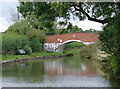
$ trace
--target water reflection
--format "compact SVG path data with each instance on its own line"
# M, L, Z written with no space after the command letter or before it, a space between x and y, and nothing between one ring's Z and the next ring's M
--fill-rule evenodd
M22 79L22 81L29 82L43 81L44 70L44 66L43 62L38 62L40 63L34 62L36 63L31 62L27 62L25 63L17 64L3 67L2 72L3 80L4 82L4 77L12 77L16 79L15 81L18 81Z
M46 74L51 75L78 75L82 76L80 75L85 76L92 76L96 73L91 70L88 70L90 69L85 67L87 66L83 63L81 63L81 67L79 68L72 68L68 67L65 63L64 65L64 61L63 61L57 60L59 61L45 61L44 64L44 69ZM75 65L76 64L71 64L70 62L71 66Z
M111 87L110 81L104 77L101 75L103 75L97 67L93 61L89 61L84 59L82 59L78 56L73 56L75 57L72 57L56 59L44 60L46 61L37 60L25 62L20 63L6 66L4 66L2 70L3 84L4 87L15 86L33 86L31 87L36 86L34 87L38 86L43 87L49 86L56 87L71 87L69 86L78 87Z

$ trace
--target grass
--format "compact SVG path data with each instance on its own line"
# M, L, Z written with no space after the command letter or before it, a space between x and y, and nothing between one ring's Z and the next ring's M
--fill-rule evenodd
M64 55L64 53L61 53L49 52L44 51L42 52L31 53L30 55L2 55L2 61L11 60L13 60L23 58L28 58L42 56L46 56L59 55Z

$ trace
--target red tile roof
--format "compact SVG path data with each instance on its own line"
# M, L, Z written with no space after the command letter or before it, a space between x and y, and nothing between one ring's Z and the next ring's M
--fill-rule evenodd
M99 34L89 33L68 33L66 34L58 35L54 35L46 37L46 43L58 43L62 43L68 40L79 40L85 42L96 42L100 39L98 39ZM59 41L58 39L62 40L62 42Z

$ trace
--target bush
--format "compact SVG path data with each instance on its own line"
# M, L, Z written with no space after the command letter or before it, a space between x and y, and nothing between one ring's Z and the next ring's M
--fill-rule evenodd
M2 54L17 54L18 53L18 49L23 49L25 45L29 45L30 41L29 40L25 35L21 35L9 34L3 34L2 37Z
M32 41L30 44L30 48L31 47L33 52L39 52L43 50L43 46L42 43Z
M29 32L28 30L27 34L26 32L27 38L28 36L31 42L30 47L32 48L33 52L39 52L43 50L43 46L45 41L45 35L43 31L31 28Z
M40 43L44 43L45 41L45 35L43 31L32 28L30 28L30 29L26 34L28 38L29 36L30 41L35 41Z
M97 49L98 51L97 45L99 44L95 43L94 44L90 44L80 49L80 54L84 57L90 59L97 59L98 55L97 57Z
M25 52L29 55L31 54L32 50L30 47L31 46L26 45L24 48Z

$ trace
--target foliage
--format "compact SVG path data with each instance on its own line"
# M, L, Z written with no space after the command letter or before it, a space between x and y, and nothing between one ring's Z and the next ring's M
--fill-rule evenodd
M25 1L23 2L19 2L20 4L18 7L19 12L25 17L27 17L27 15L33 14L34 12L34 14L40 23L46 25L46 27L50 27L53 26L48 23L53 22L58 18L56 17L61 17L65 19L65 20L69 20L71 15L69 14L71 14L78 17L79 20L83 20L87 18L89 19L87 20L95 21L103 24L107 23L115 16L117 15L115 14L119 12L119 3L111 2L104 2L106 3L98 2L33 2L35 1L31 2L27 2ZM114 12L114 16L113 14Z
M120 34L119 36L120 32L120 31L119 27L120 29L119 24L119 20L118 15L115 19L114 17L114 21L113 19L109 24L106 24L108 25L104 27L104 31L100 33L100 35L99 39L100 39L102 43L101 44L103 45L103 49L101 50L105 51L110 54L115 54L119 51L120 39L119 40Z
M32 51L33 50L29 47L31 46L25 45L24 49L27 54L30 55Z
M31 41L42 43L46 42L45 41L45 35L43 31L32 28L30 28L30 29L26 34L27 36L30 40Z
M19 49L23 49L27 44L29 46L30 41L29 41L28 37L27 37L24 35L8 34L2 34L2 54L17 54L18 50Z
M72 32L83 32L82 28L78 28L77 26L73 26L72 28Z
M79 53L78 52L81 48L85 46L83 43L77 42L74 42L66 44L65 48L64 49L64 53L73 53L71 54L75 53Z
M45 35L43 31L35 29L31 28L33 29L29 29L31 30L26 33L27 37L29 37L30 41L31 41L30 46L31 47L33 52L38 52L43 50L43 48L45 40Z
M31 47L33 52L39 52L43 51L43 44L38 42L33 41L30 43L30 47Z
M21 35L26 35L26 32L29 31L30 27L30 24L28 24L27 20L23 20L20 22L18 22L10 26L6 31L6 33L11 34L11 33L15 33Z
M43 45L45 41L45 35L44 31L39 30L32 28L30 28L30 24L26 22L29 20L21 20L23 21L13 24L15 25L10 26L6 32L8 34L12 34L13 33L17 35L19 34L20 35L25 35L29 38L30 42L30 47L31 47L33 52L37 52L42 50L43 49Z
M56 30L51 28L52 29L48 29L44 30L45 34L48 36L49 35L53 35L57 34Z
M87 30L83 31L83 32L94 33L98 34L99 32L94 29L91 29Z
M100 37L98 38L101 40L102 50L109 54L111 55L106 59L110 60L108 62L108 66L111 68L112 76L115 76L117 78L119 77L120 79L120 29L119 25L120 21L119 18L120 20L120 16L119 14L115 17L113 17L115 18L104 27L104 31L100 33Z
M27 18L27 16L32 14L36 17L34 18L37 18L37 23L38 21L40 25L41 23L41 26L45 27L50 28L52 27L55 20L55 18L58 14L59 13L55 12L54 8L52 8L50 3L44 2L40 3L42 2L20 2L20 6L18 6L18 11L22 14L24 18ZM39 25L35 25L37 26L34 28L38 29ZM30 20L33 21L35 20Z
M80 49L80 54L84 57L90 59L96 59L97 57L97 48L98 50L97 45L99 44L95 43L94 44L90 44Z
M6 32L7 33L14 33L22 35L26 35L27 32L31 30L31 28L38 29L39 30L43 30L40 32L43 32L47 35L51 35L56 34L55 29L50 28L46 28L43 23L42 25L35 16L34 14L30 14L32 15L28 15L25 19L20 21L21 22L17 22L9 27ZM53 24L55 23L51 22L52 26L53 26Z
M29 20L22 20L22 21L14 24L10 26L6 32L6 33L10 34L14 33L12 34L26 35L28 37L29 37L30 40L38 40L40 43L44 43L45 40L45 36L44 31L42 31L38 29L33 28L29 27L32 25L27 22Z

